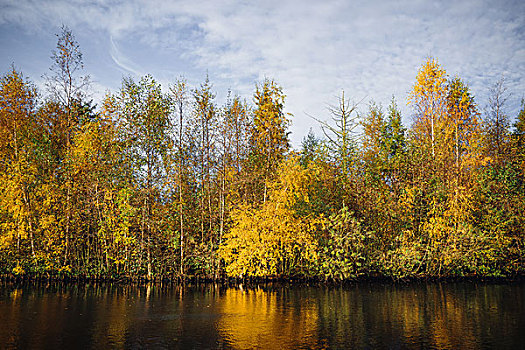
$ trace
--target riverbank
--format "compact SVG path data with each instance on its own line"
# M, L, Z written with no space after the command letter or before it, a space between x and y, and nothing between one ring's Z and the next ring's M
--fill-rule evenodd
M208 284L217 284L225 286L230 286L242 284L246 286L254 285L275 284L310 285L318 285L329 286L371 282L405 284L416 283L439 282L461 282L484 283L508 283L525 281L525 275L521 274L517 274L512 276L483 276L479 275L451 276L414 276L403 278L395 278L388 276L362 276L351 279L339 280L328 280L317 278L279 277L249 277L237 278L233 277L209 278L199 276L155 277L149 279L145 277L129 277L125 276L116 278L96 276L36 276L4 274L0 276L0 281L14 283L61 283L84 284L99 283L104 284L141 285L153 284L153 285Z

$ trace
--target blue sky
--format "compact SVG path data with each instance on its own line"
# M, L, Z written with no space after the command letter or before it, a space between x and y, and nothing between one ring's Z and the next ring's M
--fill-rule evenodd
M512 118L518 113L521 98L525 95L525 1L515 1L372 1L227 1L79 0L0 0L0 71L5 74L12 63L40 87L51 62L50 55L56 44L56 36L62 24L70 26L84 54L85 72L91 75L93 96L97 100L107 91L118 91L123 75L138 76L151 73L165 88L182 74L193 87L199 85L208 73L217 95L217 103L223 104L228 88L250 101L256 82L268 77L281 84L287 97L286 108L292 115L291 139L296 147L311 127L320 135L316 123L308 115L325 120L329 118L327 106L335 103L342 90L355 101L363 101L358 110L366 112L368 101L372 99L386 107L394 94L402 110L405 124L411 122L411 110L406 100L420 66L429 56L436 57L451 77L458 75L468 83L481 109L486 105L490 86L503 76L511 93L505 110Z

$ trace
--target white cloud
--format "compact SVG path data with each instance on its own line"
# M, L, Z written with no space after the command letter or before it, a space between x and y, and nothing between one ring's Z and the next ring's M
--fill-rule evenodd
M356 100L366 97L387 104L394 93L408 121L410 112L405 99L419 67L428 56L436 56L451 76L457 74L469 83L480 104L485 103L488 86L504 72L514 97L510 103L511 113L515 113L525 86L525 42L524 3L519 1L407 1L231 1L90 1L39 1L20 0L4 2L0 23L18 23L32 29L66 23L76 30L88 29L125 45L141 47L133 53L126 51L126 56L112 43L109 49L110 56L119 67L134 74L162 72L162 80L183 73L200 78L209 70L217 89L232 88L249 99L255 81L266 76L276 79L284 88L287 97L287 110L295 114L292 130L295 145L307 132L313 122L304 112L323 118L327 117L326 105L334 103L342 88ZM182 66L190 72L180 72Z
M110 38L111 49L110 47L110 54L115 64L127 74L131 73L132 74L139 77L144 74L139 67L129 59L121 53L114 41L112 35Z

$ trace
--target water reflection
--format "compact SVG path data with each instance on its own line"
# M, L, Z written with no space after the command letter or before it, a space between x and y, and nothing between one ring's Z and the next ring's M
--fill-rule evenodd
M309 346L317 342L316 335L319 328L317 311L315 299L315 295L311 295L315 290L308 288L288 288L266 289L259 286L252 289L228 289L221 299L220 308L221 317L218 324L218 330L231 347L243 349L254 347L267 349L274 348L297 348L304 344Z
M237 348L414 348L519 348L525 343L525 283L502 284L446 283L400 285L372 283L343 287L272 285L222 287L217 285L177 286L161 287L156 285L128 286L106 284L84 285L18 285L0 284L0 344L7 348Z

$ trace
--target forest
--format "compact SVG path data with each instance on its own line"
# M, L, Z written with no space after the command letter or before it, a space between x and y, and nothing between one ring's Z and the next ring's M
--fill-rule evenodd
M62 27L42 92L14 66L0 78L0 275L46 278L155 279L250 277L293 278L339 281L371 276L398 279L426 277L509 277L525 275L525 102L517 116L505 114L508 93L503 79L493 85L487 108L478 106L465 80L450 76L434 57L422 63L408 97L411 125L405 126L395 97L384 109L380 103L354 104L343 92L325 118L311 123L320 123L323 135L306 134L299 149L291 148L288 128L293 117L283 111L286 97L280 84L268 78L256 84L251 102L229 93L225 104L218 104L209 78L195 88L182 78L163 88L152 76L123 78L121 88L95 105L88 95L89 78L84 74L82 52L70 29Z

